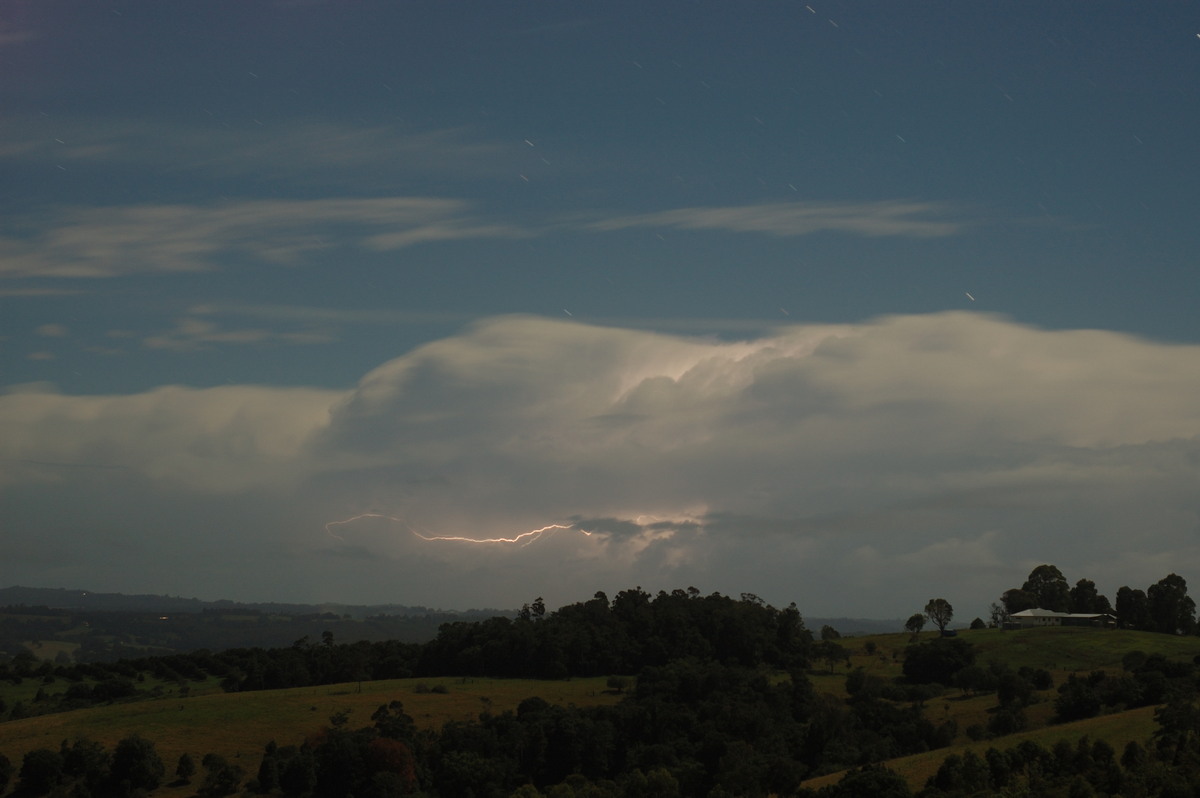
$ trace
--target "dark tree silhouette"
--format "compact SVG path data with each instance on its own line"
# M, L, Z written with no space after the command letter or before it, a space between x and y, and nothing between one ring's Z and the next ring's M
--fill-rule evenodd
M1154 631L1170 634L1191 634L1195 628L1195 603L1187 594L1187 584L1183 578L1172 573L1150 587L1146 593L1151 624Z
M190 754L184 752L180 756L176 766L175 775L181 782L185 784L189 783L196 770L196 764Z
M924 609L925 614L938 628L940 632L944 632L947 626L951 621L953 617L953 609L950 603L943 598L935 598L929 600Z
M111 767L111 777L116 785L128 781L130 787L136 789L152 790L158 787L165 775L165 766L155 749L153 742L135 734L119 741L114 752Z
M1112 612L1112 608L1107 597L1099 594L1093 581L1088 579L1080 579L1070 591L1069 596L1069 612L1076 613L1105 613Z
M1012 588L1004 592L1001 597L1001 602L1007 614L1011 615L1028 609L1032 609L1038 607L1038 601L1036 596L1024 590L1017 588Z
M1070 589L1064 576L1056 566L1048 564L1036 566L1020 589L1036 598L1036 607L1057 612L1067 612L1070 604Z

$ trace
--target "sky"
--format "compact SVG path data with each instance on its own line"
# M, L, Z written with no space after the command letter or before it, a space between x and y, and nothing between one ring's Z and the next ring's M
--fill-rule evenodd
M540 596L552 607L630 588L752 594L814 616L904 618L943 596L965 623L1045 562L1113 597L1119 585L1144 588L1172 572L1200 585L1200 155L1200 5L1188 2L678 2L427 2L2 0L0 29L0 584L265 601L396 603L453 609L518 607Z

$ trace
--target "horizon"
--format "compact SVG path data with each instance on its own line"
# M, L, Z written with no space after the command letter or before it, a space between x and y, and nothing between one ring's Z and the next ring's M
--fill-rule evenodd
M521 607L503 607L467 606L455 607L429 606L399 602L369 603L356 603L333 600L315 602L293 601L285 599L262 601L252 599L208 598L160 593L127 593L119 591L94 591L81 588L32 586L12 584L0 586L0 592L7 590L42 590L56 592L91 594L129 598L165 599L206 604L226 603L250 607L268 605L319 607L355 607L369 609L381 607L403 607L407 609L423 609L434 613L465 614L496 611L510 613L520 611ZM904 621L913 614L925 614L922 609L890 617L878 615L845 616L808 614L797 604L802 619L813 618L819 621L842 621L878 623ZM983 615L957 617L948 624L948 629L966 628L976 619L988 621ZM715 594L738 600L757 595L749 591L743 591L735 595L714 591L707 593L702 590L697 594L700 598ZM585 603L593 597L581 597L558 605L547 605L547 612L554 612L566 606ZM602 591L609 599L626 590L639 590L640 585L612 592ZM776 609L784 609L792 603L781 605L765 602ZM647 592L653 597L668 590ZM1098 590L1100 596L1107 599L1108 594ZM815 634L821 630L809 628ZM1115 615L1115 608L1107 614ZM998 596L996 603L1001 603Z

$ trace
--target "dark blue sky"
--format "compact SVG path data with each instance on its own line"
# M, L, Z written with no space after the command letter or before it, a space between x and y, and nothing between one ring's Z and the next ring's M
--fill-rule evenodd
M1110 382L1157 403L1175 397L1141 361L1178 373L1200 345L1196 254L1200 249L1200 9L1194 3L610 2L11 2L0 12L0 376L14 400L0 422L26 431L2 453L9 464L54 460L62 472L14 475L8 488L71 482L67 468L119 465L143 475L155 497L177 490L154 482L174 468L143 461L144 428L88 436L162 399L164 418L203 417L192 445L240 458L270 437L224 405L231 392L261 390L247 407L275 408L291 388L322 408L276 449L307 465L271 488L313 495L314 468L316 439L336 452L334 472L401 468L395 463L361 462L335 443L338 414L359 412L374 368L388 374L391 408L350 421L407 453L413 428L393 440L368 420L404 416L437 394L461 432L484 413L466 398L483 390L501 407L509 397L584 390L550 378L611 348L625 353L578 376L615 390L594 418L626 418L640 379L683 381L691 369L742 346L783 359L740 376L741 358L693 390L739 385L737 402L689 414L674 404L646 411L730 434L775 385L772 369L809 368L810 342L856 333L885 347L896 324L915 350L857 352L855 380L805 378L794 390L847 423L863 402L920 408L946 393L912 395L903 372L872 366L908 362L930 387L972 358L1016 356L970 331L1039 340L1032 362L1010 362L1012 381L1036 375L1021 403L1049 391L1066 403ZM737 457L701 446L687 460L693 488L664 488L662 507L630 495L599 465L611 502L568 484L543 508L522 489L519 514L492 492L528 461L481 432L460 441L464 452L496 445L494 470L479 473L426 451L405 461L403 480L463 480L464 519L432 523L439 535L494 515L534 527L579 518L694 520L757 512L800 548L830 532L796 504L765 509L806 464L763 449L779 475L733 490L696 487ZM351 494L326 486L330 494L285 524L265 497L236 523L250 538L279 540L289 526L322 529L308 517L374 511L397 518L408 501L432 518L451 500ZM1082 448L1194 440L1193 415L1168 409L1154 433L1123 430L1115 408L1139 408L1133 399L1106 409L1037 411L1097 423L1086 433L1048 426L1033 438ZM600 456L581 419L554 432L582 468ZM935 523L934 539L979 540L1015 520ZM1020 582L1023 560L1041 554L993 551L997 581ZM23 506L21 535L44 535L38 501L63 501L50 493ZM119 534L142 544L164 521L150 510ZM534 329L564 348L516 357L507 336L527 347ZM926 496L940 493L922 463L898 464ZM987 454L1005 461L1028 432L998 434ZM831 432L794 441L827 457L841 449ZM889 479L863 476L879 502L901 501ZM892 539L897 521L859 522L869 540ZM974 394L954 406L980 424L991 423ZM952 472L969 434L933 459ZM198 576L193 591L210 596L232 581ZM641 441L654 468L669 468L666 450ZM63 434L63 417L78 425L72 445L36 437ZM180 472L231 469L205 456ZM301 591L298 576L270 589L281 596ZM935 365L912 352L960 352ZM1180 509L1171 529L1187 529L1195 510ZM50 568L40 579L59 585L72 575ZM975 388L1006 368L984 364ZM131 567L116 565L110 580L115 590ZM522 424L496 412L498 429ZM1128 362L1113 353L1148 348ZM566 423L547 409L547 428Z

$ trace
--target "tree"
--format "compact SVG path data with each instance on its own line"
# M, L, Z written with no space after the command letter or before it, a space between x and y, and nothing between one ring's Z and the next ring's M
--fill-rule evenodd
M1003 628L1010 618L1010 613L1003 603L992 602L989 607L990 626L994 628Z
M822 626L820 633L820 640L835 640L840 639L841 635L833 626L827 624Z
M1066 682L1058 687L1059 697L1055 700L1056 716L1060 722L1067 722L1092 717L1098 714L1101 708L1101 702L1090 679L1081 679L1071 674Z
M1127 586L1122 586L1118 591L1116 597L1116 611L1119 625L1123 628L1139 630L1148 630L1150 626L1149 608L1146 594L1141 589L1132 589Z
M536 598L532 604L525 604L519 612L518 617L522 620L527 620L539 621L544 620L546 613L546 607L543 598L540 596Z
M830 639L826 639L817 644L815 648L817 657L827 662L832 674L836 663L845 661L849 665L850 657L849 652L842 646Z
M257 774L257 790L261 793L267 794L277 790L280 785L280 759L279 750L274 740L270 740L266 746Z
M971 623L969 628L972 630L981 630L987 628L986 623L980 618L976 617Z
M1070 589L1064 576L1057 567L1049 564L1042 564L1033 569L1021 589L1030 594L1036 599L1036 607L1057 612L1067 612L1070 602Z
M865 765L860 768L848 771L837 784L827 793L833 798L906 798L913 795L905 779L882 765ZM822 795L826 795L826 790L822 790Z
M1011 615L1029 609L1037 608L1038 604L1037 598L1032 594L1024 590L1017 588L1013 588L1004 592L1001 597L1001 601L1007 614Z
M52 788L63 779L63 757L56 751L43 748L29 751L24 756L20 770L18 789L25 791L32 795L40 795L50 792Z
M185 784L190 783L191 777L195 774L196 766L194 761L190 754L184 752L179 758L175 773L180 782Z
M244 771L240 766L232 765L223 757L212 752L204 756L201 763L207 773L199 791L200 796L211 796L217 798L235 793L244 775Z
M915 613L905 622L905 630L916 636L923 629L926 619L924 614L919 613Z
M946 627L952 619L953 615L953 609L949 602L942 598L929 599L924 610L925 614L934 624L938 626L940 632L945 632Z
M80 736L69 747L64 739L60 747L60 753L63 759L63 771L68 777L80 780L87 791L94 794L99 792L104 781L109 777L111 757L102 744Z
M1155 631L1170 634L1191 634L1195 628L1195 603L1187 594L1186 580L1172 573L1150 587L1146 593L1151 624Z
M111 767L111 777L117 785L127 780L132 789L152 790L158 787L165 774L165 766L156 751L153 742L134 734L119 741L113 755Z
M1109 601L1105 596L1099 594L1093 581L1086 579L1080 579L1070 591L1069 596L1069 612L1076 613L1107 613L1112 611Z
M913 644L907 647L902 668L904 675L910 682L921 684L934 682L946 685L952 684L955 674L974 663L975 655L974 648L961 638L935 638L922 643Z

